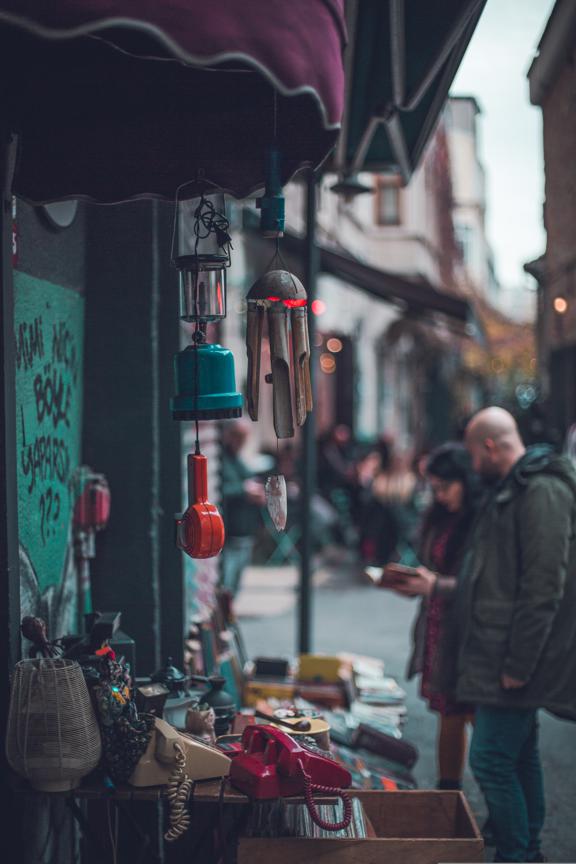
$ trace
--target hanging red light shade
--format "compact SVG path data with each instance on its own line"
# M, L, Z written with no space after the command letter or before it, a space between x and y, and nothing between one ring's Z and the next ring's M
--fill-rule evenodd
M225 539L225 532L223 519L216 506L208 502L207 458L199 453L189 454L187 458L188 472L188 487L189 505L183 516L176 519L176 545L193 559L200 559L212 557L218 554L223 547Z

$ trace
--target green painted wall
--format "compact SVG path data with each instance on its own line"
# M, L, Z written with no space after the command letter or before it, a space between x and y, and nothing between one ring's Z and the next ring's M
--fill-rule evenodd
M22 549L41 595L49 589L61 588L67 573L71 570L70 551L73 475L80 462L81 448L82 380L84 298L75 291L20 272L14 272L16 363L16 409L19 537Z

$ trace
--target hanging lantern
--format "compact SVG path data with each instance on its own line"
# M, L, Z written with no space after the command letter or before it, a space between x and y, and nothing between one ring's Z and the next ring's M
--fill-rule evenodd
M242 412L242 395L236 391L233 353L217 344L206 344L207 324L223 319L226 314L226 269L230 264L230 237L228 233L229 222L226 218L223 193L215 192L187 200L177 200L172 255L173 264L179 269L180 293L180 316L182 320L195 325L192 344L174 356L174 363L176 395L171 401L173 419L181 421L239 418Z
M180 317L186 321L213 321L226 317L226 270L230 265L228 222L225 215L224 195L220 192L214 192L191 199L178 201L176 207L175 242L177 246L172 251L172 261L179 271L180 281Z
M273 386L273 407L274 427L278 438L288 438L294 436L290 368L292 364L296 424L301 427L312 408L312 392L310 376L310 350L307 319L307 295L302 283L292 274L286 270L277 269L266 272L252 287L247 295L248 307L247 334L246 338L248 359L248 412L253 421L258 419L260 366L264 316L267 316L270 349L271 373L265 378ZM290 352L290 323L292 339L292 351Z
M208 420L238 418L242 415L242 395L235 390L235 376L234 359L231 351L217 344L209 344L195 343L175 355L174 361L176 394L171 401L173 419L180 421L193 420ZM204 334L201 329L197 333Z

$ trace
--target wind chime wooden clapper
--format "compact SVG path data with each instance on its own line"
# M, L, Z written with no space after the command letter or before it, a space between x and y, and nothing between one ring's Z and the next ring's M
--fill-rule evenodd
M294 413L297 426L302 426L313 406L310 366L310 349L307 313L307 294L300 280L286 269L279 251L279 240L284 234L284 201L280 179L278 149L272 149L268 155L266 192L257 203L262 212L261 227L264 236L276 239L276 252L267 270L254 284L247 295L247 323L246 340L248 360L247 402L249 415L254 422L258 419L262 340L266 318L269 342L271 371L265 375L265 381L272 384L273 400L273 419L277 440L294 437ZM266 493L268 510L277 530L284 530L287 518L287 498L285 478L279 474L267 478ZM294 385L294 393L292 398L292 380Z
M174 356L176 394L171 401L173 419L180 421L193 421L196 425L195 453L187 455L188 506L184 513L176 518L176 545L192 558L201 559L216 556L223 548L225 537L224 523L220 512L208 499L208 467L206 457L200 452L199 421L238 418L242 412L242 395L236 391L233 353L219 345L206 343L207 324L224 318L226 314L226 269L230 264L230 239L224 204L224 194L218 191L187 200L177 200L171 259L180 272L180 319L194 325L191 344Z

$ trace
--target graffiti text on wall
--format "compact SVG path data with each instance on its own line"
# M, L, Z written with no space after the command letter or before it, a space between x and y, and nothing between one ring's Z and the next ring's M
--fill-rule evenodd
M19 526L20 540L27 550L43 588L60 580L69 534L73 489L74 472L79 463L80 449L82 328L83 298L72 291L17 272L15 280L15 301Z

